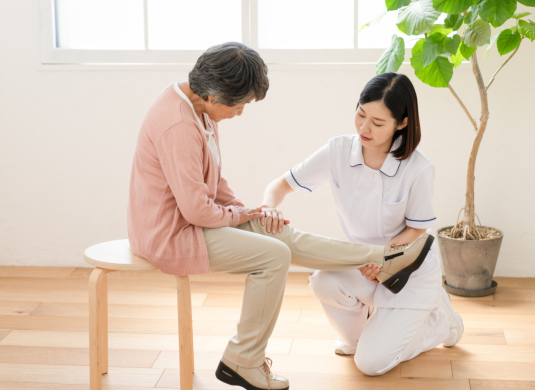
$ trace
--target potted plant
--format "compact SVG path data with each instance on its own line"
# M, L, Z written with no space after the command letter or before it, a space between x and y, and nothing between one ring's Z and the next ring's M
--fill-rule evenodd
M489 117L488 92L497 75L518 51L523 41L535 41L535 23L528 19L530 12L516 12L519 4L529 7L535 7L535 0L386 0L387 11L398 11L397 25L400 31L410 37L404 38L394 35L390 46L383 54L377 64L377 73L397 71L405 59L405 39L417 39L410 61L417 77L424 83L436 88L448 88L467 116L475 132L473 143L468 161L465 202L455 225L438 229L438 239L446 277L443 285L449 293L465 296L483 296L492 294L498 284L492 280L503 235L500 230L476 225L474 198L475 165L480 144L486 129ZM470 61L481 102L481 108L479 124L450 84L454 70L464 61ZM486 45L485 54L496 45L499 55L509 55L486 84L478 63L478 56Z

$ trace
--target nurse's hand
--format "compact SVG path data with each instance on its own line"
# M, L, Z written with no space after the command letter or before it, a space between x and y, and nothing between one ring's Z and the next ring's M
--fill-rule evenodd
M266 226L266 231L275 235L276 234L282 232L285 224L289 224L291 221L284 219L282 212L274 208L267 207L263 207L262 210L263 216L260 218L262 226Z
M262 209L263 208L259 207L255 209L251 209L244 207L239 207L240 219L238 225L240 225L254 219L263 217Z
M377 265L375 264L369 264L360 268L359 269L362 275L375 284L381 283L376 279L377 274L379 273L379 269Z

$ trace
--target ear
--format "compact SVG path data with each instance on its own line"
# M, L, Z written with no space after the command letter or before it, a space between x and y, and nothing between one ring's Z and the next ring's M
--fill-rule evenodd
M208 95L207 97L207 101L206 99L207 103L214 105L212 104L216 104L217 103L213 101L216 96L212 95Z
M405 117L401 123L396 127L396 130L399 130L407 126L408 122L408 117Z

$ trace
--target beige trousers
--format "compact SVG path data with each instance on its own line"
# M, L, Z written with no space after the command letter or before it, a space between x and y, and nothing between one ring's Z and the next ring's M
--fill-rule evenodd
M384 260L384 247L343 241L300 231L290 226L285 226L282 233L272 234L266 232L266 228L260 224L259 220L253 220L236 228L226 227L213 229L204 227L203 231L208 251L211 272L226 272L236 274L247 274L241 315L235 336L231 338L224 353L225 358L240 366L251 368L261 366L265 359L265 350L279 314L286 282L287 274L290 264L314 269L329 271L340 271L356 269L370 263L382 265Z

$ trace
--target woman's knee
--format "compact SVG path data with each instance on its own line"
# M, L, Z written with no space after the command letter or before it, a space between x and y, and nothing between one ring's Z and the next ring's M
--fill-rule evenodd
M396 361L397 357L389 358L387 353L382 354L375 348L372 350L363 350L359 345L356 353L354 357L355 364L360 371L366 375L371 376L379 376L384 374L389 371L397 365Z
M279 241L273 240L270 246L269 251L271 259L270 264L271 268L279 269L282 271L287 272L290 266L291 262L291 252L287 245Z

